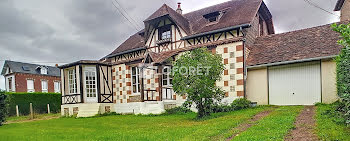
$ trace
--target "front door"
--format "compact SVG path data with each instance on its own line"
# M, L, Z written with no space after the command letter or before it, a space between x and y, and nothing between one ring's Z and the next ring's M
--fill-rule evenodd
M85 67L84 70L84 82L85 88L84 93L85 91L86 102L89 103L96 103L98 102L97 95L97 80L96 71L96 67Z

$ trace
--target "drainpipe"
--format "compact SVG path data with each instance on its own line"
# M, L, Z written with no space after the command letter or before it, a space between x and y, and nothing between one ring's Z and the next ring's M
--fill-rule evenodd
M246 59L246 54L245 56L246 50L245 46L246 38L246 34L244 32L242 27L240 27L240 31L242 32L243 36L243 78L244 84L243 82L244 91L243 89L244 93L244 98L246 98L246 82L247 74Z

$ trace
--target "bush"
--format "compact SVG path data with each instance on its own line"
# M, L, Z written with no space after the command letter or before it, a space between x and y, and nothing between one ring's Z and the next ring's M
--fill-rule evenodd
M41 114L43 113L47 113L47 104L50 104L50 110L53 114L54 113L60 112L61 100L61 94L55 93L6 93L9 99L5 101L9 104L9 111L8 115L11 116L16 115L16 105L18 105L20 114L23 115L28 115L30 111L29 108L30 103L32 103L34 112L37 113Z
M342 39L337 42L344 47L336 58L336 69L337 87L338 97L339 95L342 105L342 107L338 107L341 109L337 109L342 112L344 117L347 124L350 124L350 76L349 72L350 68L350 24L346 25L343 24L339 25L333 24L332 27L335 31L339 32L342 38Z
M167 109L165 114L184 114L192 112L191 110L185 107L181 106L173 108L170 109Z
M232 103L231 105L234 110L237 110L249 108L251 104L251 101L248 100L244 98L237 98L239 99L235 99Z
M7 112L6 106L7 107L5 102L6 98L5 92L0 90L0 127L4 121L5 123L5 119Z
M212 112L214 113L223 112L227 112L234 111L233 107L230 105L215 105L213 106L212 107Z

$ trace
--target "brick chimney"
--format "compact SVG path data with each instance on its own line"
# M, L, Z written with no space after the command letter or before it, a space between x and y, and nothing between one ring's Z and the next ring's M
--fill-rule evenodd
M54 65L57 67L60 65L56 64Z
M350 20L350 0L338 0L336 4L336 6L334 10L335 11L340 11L341 15L340 20L343 21Z
M182 14L181 3L181 2L176 3L178 4L178 8L176 10L177 13Z

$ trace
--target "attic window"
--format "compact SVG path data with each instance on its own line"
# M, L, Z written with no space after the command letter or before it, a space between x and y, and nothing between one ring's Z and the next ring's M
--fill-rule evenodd
M43 67L42 66L40 70L41 74L47 74L47 68Z
M209 23L218 21L220 16L220 12L219 11L215 11L215 12L210 13L202 16L206 19L207 19Z

